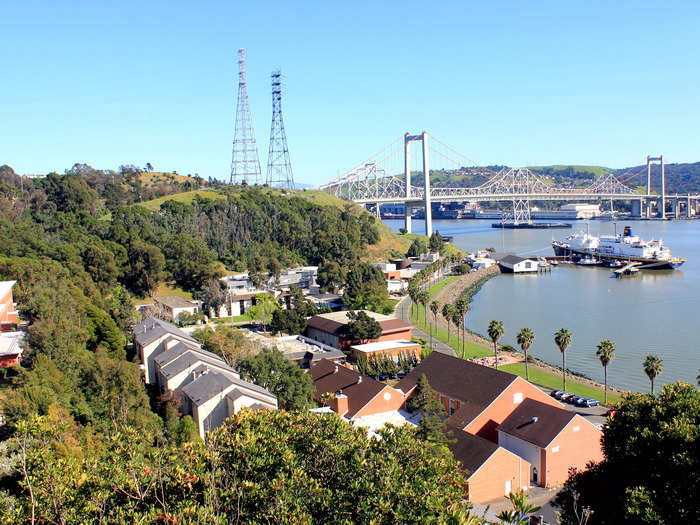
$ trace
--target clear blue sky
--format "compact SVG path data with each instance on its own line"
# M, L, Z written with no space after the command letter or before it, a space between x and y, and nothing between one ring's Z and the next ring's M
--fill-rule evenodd
M283 108L295 180L318 184L349 168L405 132L425 130L481 164L523 165L573 163L622 167L641 163L646 155L662 152L670 163L700 161L700 2L363 2L263 2L251 1L191 2L57 2L5 0L0 9L0 62L4 69L0 86L0 160L22 173L61 172L77 161L112 169L127 163L227 179L230 167L237 83L236 48L247 48L249 93L261 162L266 163L271 114L270 71L281 67L285 80Z

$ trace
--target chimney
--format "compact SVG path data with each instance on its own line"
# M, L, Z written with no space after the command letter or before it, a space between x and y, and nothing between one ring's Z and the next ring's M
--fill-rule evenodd
M336 393L331 403L331 408L341 417L347 413L349 409L348 406L348 400L347 396L341 392Z
M531 424L532 422L533 424L537 422L538 421L538 417L537 416L533 416L531 420Z
M339 369L338 365L335 365L334 371L333 372L334 374L338 373Z
M363 376L359 375L357 380L356 383L357 384L363 383L362 382L362 377Z

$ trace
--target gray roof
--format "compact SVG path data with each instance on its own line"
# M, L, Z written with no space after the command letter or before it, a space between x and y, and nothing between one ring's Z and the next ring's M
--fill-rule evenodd
M192 337L172 324L154 317L152 317L142 321L134 326L133 332L135 340L142 346L152 343L164 335L171 334L179 338L188 340L197 343Z
M188 342L184 342L177 340L177 343L169 349L165 350L154 358L154 361L157 365L162 366L171 362L189 350L197 347ZM167 341L175 338L167 338L166 341Z
M221 368L228 369L228 365L221 359L214 359L191 350L188 350L180 356L160 369L162 374L167 378L175 376L188 368L194 364L200 362L206 365L207 364Z
M498 261L500 265L501 264L509 264L514 265L527 260L529 259L521 257L520 256L512 255L507 255Z
M253 392L248 389L244 390L237 388L235 388L227 394L227 397L234 401L243 396L251 397L265 403L270 404L274 404L269 399L270 397L274 398L274 396L268 393L264 396L257 392Z
M187 308L196 307L197 304L178 296L162 296L158 297L154 297L155 301L171 308Z
M265 389L252 383L216 372L211 371L202 375L182 388L182 392L196 405L200 405L227 388L233 384L249 390L275 398L275 396Z

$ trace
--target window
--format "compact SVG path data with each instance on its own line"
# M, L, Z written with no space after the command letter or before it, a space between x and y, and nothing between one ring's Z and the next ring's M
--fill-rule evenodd
M513 403L516 404L521 403L523 400L523 394L521 393L515 393L513 396Z
M455 406L454 400L450 399L449 402L449 415L453 415L455 411Z
M553 446L551 450L552 453L556 453L559 452L559 446L557 445L558 446Z

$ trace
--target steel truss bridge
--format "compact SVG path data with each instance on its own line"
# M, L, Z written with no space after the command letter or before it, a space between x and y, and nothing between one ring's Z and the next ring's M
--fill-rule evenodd
M587 188L556 187L544 181L527 168L515 168L503 169L498 172L485 168L467 168L468 172L481 175L488 179L482 184L472 187L430 187L429 136L424 132L419 135L404 134L404 147L403 157L404 165L403 179L386 171L384 159L371 159L341 175L335 180L317 187L338 197L374 208L379 214L379 205L389 203L404 203L406 207L406 230L411 231L410 210L417 208L425 208L426 231L428 235L432 232L431 202L443 202L464 201L472 203L487 202L512 202L512 210L503 218L517 223L531 221L529 201L632 201L634 214L640 217L650 216L652 206L657 206L662 217L666 219L666 200L671 201L676 219L681 217L681 206L685 206L686 217L691 217L691 210L697 212L700 195L666 195L663 162L662 157L647 158L647 194L640 194L623 183L640 173L636 173L622 181L612 174L600 177ZM410 151L408 146L413 141L422 142L422 169L424 186L411 185ZM661 160L662 194L658 195L650 193L651 179L650 163Z

